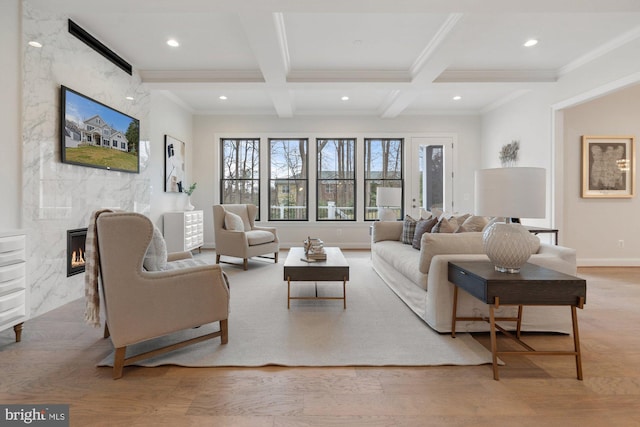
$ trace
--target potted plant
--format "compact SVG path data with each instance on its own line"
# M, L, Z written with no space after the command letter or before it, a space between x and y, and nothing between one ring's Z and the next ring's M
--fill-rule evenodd
M193 193L197 187L197 182L193 182L188 188L189 189L184 190L184 193L188 195L187 203L185 209L189 211L194 210L195 207L191 204L190 197Z

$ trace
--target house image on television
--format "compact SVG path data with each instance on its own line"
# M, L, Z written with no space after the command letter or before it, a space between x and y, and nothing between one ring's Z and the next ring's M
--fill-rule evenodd
M121 132L114 129L105 122L98 114L80 123L69 120L65 120L65 147L69 148L73 148L84 145L102 146L102 147L115 149L126 152L128 151L128 141L125 135Z

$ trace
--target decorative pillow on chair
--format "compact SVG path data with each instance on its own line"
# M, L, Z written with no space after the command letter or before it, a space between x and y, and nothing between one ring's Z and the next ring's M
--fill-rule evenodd
M153 235L144 257L143 266L147 271L160 271L165 269L167 262L167 249L166 244L161 232L154 224Z
M225 214L225 229L233 231L245 231L244 224L242 218L238 215L227 211Z

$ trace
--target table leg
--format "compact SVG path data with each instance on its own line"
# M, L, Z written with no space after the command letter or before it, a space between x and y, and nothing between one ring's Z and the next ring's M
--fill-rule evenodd
M23 323L19 323L19 324L14 325L13 330L14 328L15 337L15 341L17 342L21 342L21 336L23 328Z
M518 316L517 325L516 336L519 340L521 337L521 331L522 319L523 307L524 306L520 305L518 307Z
M288 287L288 294L287 307L289 310L290 306L290 282L291 284L290 276L287 277Z
M496 333L495 320L494 305L489 305L490 317L490 328L491 348L492 356L493 372L494 380L499 380L498 368L497 361L497 346Z
M452 338L455 338L456 332L456 325L457 309L457 305L458 287L454 286L453 304L452 313L452 319L451 334Z
M346 309L346 277L343 277L343 309Z
M577 379L581 380L583 379L581 359L581 353L580 349L579 336L576 306L571 306L573 327L574 343L575 359L576 363Z

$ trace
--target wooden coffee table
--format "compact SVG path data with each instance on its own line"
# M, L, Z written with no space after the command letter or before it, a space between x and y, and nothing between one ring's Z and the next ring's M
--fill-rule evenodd
M303 247L294 247L290 249L284 264L284 279L288 284L288 298L287 305L290 309L290 301L296 299L336 299L343 300L343 308L346 309L346 283L349 279L349 266L344 256L339 248L335 247L324 247L328 259L311 263L301 260L305 255ZM343 281L343 297L318 297L316 287L316 297L291 297L291 281L311 281L315 282L324 281Z

